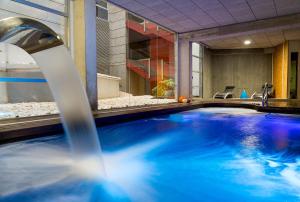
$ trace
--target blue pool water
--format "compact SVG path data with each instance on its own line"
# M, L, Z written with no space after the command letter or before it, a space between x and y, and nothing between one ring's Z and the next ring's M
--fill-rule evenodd
M93 202L128 201L148 202L158 201L169 202L193 201L210 202L214 201L231 202L289 202L300 201L300 116L276 114L267 114L245 109L221 108L206 108L174 114L98 128L102 147L104 151L105 172L97 170L97 163L89 160L80 162L74 162L71 157L66 139L63 135L37 139L3 145L0 148L0 201L45 202L56 201L80 202L89 201Z

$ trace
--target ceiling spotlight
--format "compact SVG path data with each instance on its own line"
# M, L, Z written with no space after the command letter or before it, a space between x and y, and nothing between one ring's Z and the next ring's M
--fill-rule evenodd
M246 45L250 45L251 44L251 40L245 40L244 43Z

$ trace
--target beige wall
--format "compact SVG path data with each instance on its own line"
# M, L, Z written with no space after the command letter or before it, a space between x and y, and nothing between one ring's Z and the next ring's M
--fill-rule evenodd
M74 5L73 9L74 17L73 23L74 31L73 30L74 37L73 41L74 45L74 57L75 63L79 73L84 85L86 85L86 56L85 51L86 53L85 38L86 40L85 31L85 13L84 6L85 4L83 0L81 1L74 1L73 5Z
M272 54L266 54L263 49L256 49L254 50L217 50L211 51L211 57L207 50L204 63L204 98L211 98L215 92L219 92L224 90L225 86L232 85L236 86L234 93L235 93L234 97L239 97L243 89L245 89L249 97L255 92L260 91L263 84L266 82L272 83Z
M191 82L192 82L191 72L190 63L191 58L190 56L191 48L189 40L179 39L178 44L178 70L178 96L184 96L188 98L191 96L191 92L192 86Z
M204 48L203 66L203 98L207 99L212 97L213 93L213 91L212 86L213 88L212 81L212 66L211 62L212 54L210 50L206 48Z

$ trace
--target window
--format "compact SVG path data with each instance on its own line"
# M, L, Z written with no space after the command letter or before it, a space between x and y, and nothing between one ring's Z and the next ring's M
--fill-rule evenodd
M99 0L98 2L97 0L97 5L103 8L106 8L107 10L107 2L103 0Z
M166 98L170 101L174 100L176 91L175 72L175 34L153 23L135 15L128 13L127 16L127 24L126 22L128 37L127 50L129 54L127 54L127 63L128 87L128 93L134 96L151 96L152 101L159 103L167 100L162 98Z
M97 5L96 6L96 16L100 18L101 19L108 21L108 15L107 2L103 1L98 1Z

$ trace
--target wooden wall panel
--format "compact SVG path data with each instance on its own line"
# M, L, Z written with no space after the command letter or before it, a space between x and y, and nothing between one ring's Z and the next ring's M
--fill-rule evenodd
M273 83L275 91L275 98L279 98L283 99L288 97L288 88L287 90L288 84L288 42L286 42L274 48L276 49L275 50L273 56Z

